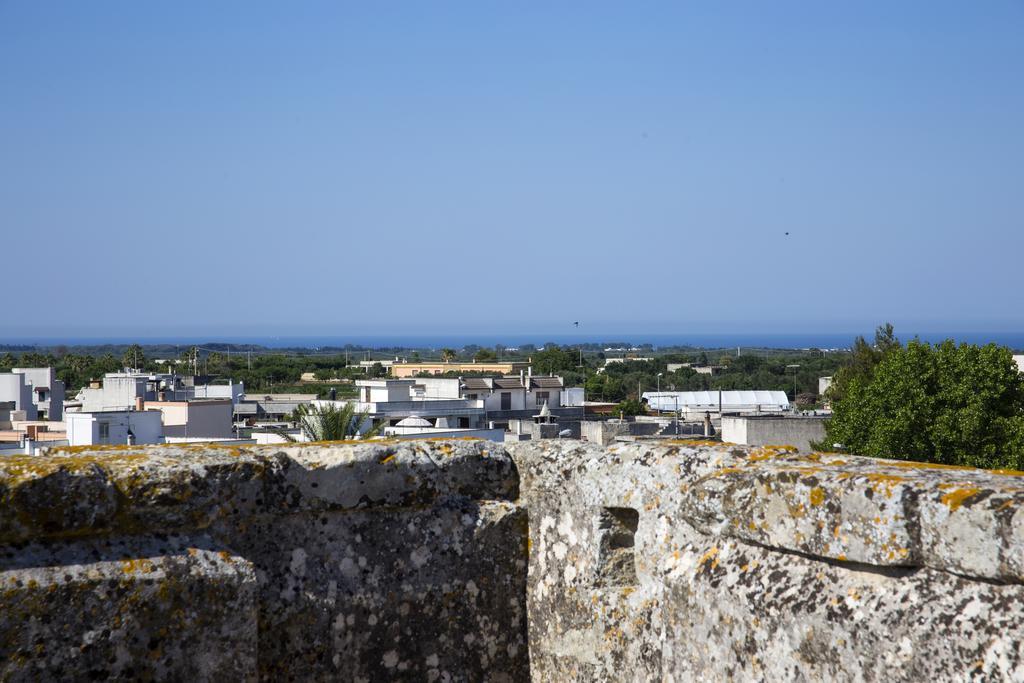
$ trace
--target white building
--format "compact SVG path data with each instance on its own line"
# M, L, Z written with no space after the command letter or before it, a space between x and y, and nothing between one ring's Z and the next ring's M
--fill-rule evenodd
M660 412L701 413L706 412L781 412L790 410L790 404L785 391L742 390L738 391L700 391L678 392L643 392L642 397L652 409Z
M111 411L82 412L66 413L65 420L68 443L72 446L96 445L151 444L163 442L161 412L154 410L113 410Z
M412 391L416 394L434 398L463 398L483 401L485 411L490 415L511 411L531 411L533 415L546 405L550 410L570 406L562 378L555 376L538 376L522 374L517 376L453 378L416 378Z
M229 398L235 404L239 403L244 395L244 386L240 383L194 385L194 377L165 373L146 373L129 371L120 373L107 373L102 380L82 389L76 397L82 404L81 411L86 412L108 410L122 410L134 407L138 398L147 401L184 401L199 398Z
M374 423L384 422L386 426L395 426L406 418L417 418L429 421L432 427L449 429L479 428L484 426L484 400L458 396L458 378L440 380L443 384L432 384L429 391L421 379L395 379L357 380L358 397L354 404L357 413L366 412ZM351 401L313 401L316 405L325 404L342 405Z
M18 412L21 419L30 420L42 420L61 421L63 414L63 407L65 396L65 387L63 382L56 378L53 368L15 368L9 373L0 373L0 402L15 402L14 411Z
M25 381L25 376L18 373L0 373L0 403L10 403L11 419L22 420L36 420L37 412L32 397L31 387Z
M64 382L56 378L55 370L50 367L43 368L12 368L12 374L18 373L24 375L26 384L31 387L32 400L36 408L36 419L43 420L58 421L62 420L65 395L65 387Z

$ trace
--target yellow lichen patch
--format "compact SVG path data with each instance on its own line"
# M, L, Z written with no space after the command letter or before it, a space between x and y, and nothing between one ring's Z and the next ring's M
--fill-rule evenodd
M940 501L949 508L951 512L956 510L968 499L980 493L981 489L976 487L968 486L960 488L954 488L955 485L940 485L940 487L949 491L940 497Z
M887 497L891 497L894 488L899 485L907 481L906 478L896 475L877 473L869 473L864 475L867 479L872 484L871 488L876 493L883 493Z
M707 563L710 561L712 569L716 568L718 565L718 561L717 557L719 553L719 548L716 545L704 553L698 562L698 569L702 568Z
M674 439L663 442L668 445L679 445L703 447L721 447L725 445L721 442L704 439Z
M799 450L793 446L787 445L768 445L753 449L748 457L748 461L753 462L757 462L785 456L796 453Z
M390 453L380 460L379 464L383 465L388 463L395 459L397 453Z
M822 505L825 498L825 491L820 487L813 487L809 493L809 500L811 505L815 507Z
M1015 470L1005 469L994 469L992 470L982 470L993 474L997 474L1007 476L1024 476L1024 472Z
M152 572L154 568L154 563L147 559L141 558L143 559L129 559L121 561L121 567L124 574L133 574L139 572L143 572L145 573Z

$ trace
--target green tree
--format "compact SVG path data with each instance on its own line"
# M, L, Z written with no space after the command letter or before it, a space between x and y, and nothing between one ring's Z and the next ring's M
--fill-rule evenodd
M479 363L496 361L497 356L493 350L486 348L481 348L474 354L474 361Z
M965 344L957 346L951 339L936 346L914 340L903 347L891 343L885 350L876 348L882 358L870 372L854 375L848 379L839 398L833 398L833 417L828 424L826 445L838 443L848 452L871 456L923 461L943 464L995 468L1024 469L1024 381L1008 349L991 344L983 347Z
M615 406L614 411L617 414L622 414L628 416L642 415L646 413L646 409L643 403L637 399L631 398L622 401Z
M561 372L573 370L576 366L578 356L568 350L551 343L545 345L544 350L533 354L533 364L535 371L541 374L557 374Z
M449 362L453 360L457 357L457 353L454 349L448 348L442 348L440 352L442 362Z
M130 368L140 369L144 367L146 363L146 358L142 347L138 344L131 344L124 352L121 359L123 367Z
M354 403L345 403L339 407L333 404L309 405L301 405L291 414L309 441L333 441L353 439L368 439L379 435L383 428L383 423L372 426L359 434L359 428L370 419L367 411L357 412ZM284 432L279 433L288 441L295 442L294 436Z
M874 345L870 344L861 335L855 339L850 357L846 364L835 373L832 384L826 395L831 401L836 402L841 400L847 392L849 386L855 381L864 384L871 381L875 369L886 355L896 349L901 348L900 342L895 336L893 327L889 322L876 329Z

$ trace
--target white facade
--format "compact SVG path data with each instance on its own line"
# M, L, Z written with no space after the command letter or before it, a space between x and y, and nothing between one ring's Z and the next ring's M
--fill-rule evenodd
M13 403L12 411L24 413L22 419L34 420L37 416L36 408L32 398L32 387L26 383L24 375L19 373L0 373L0 402Z
M153 410L135 411L122 410L120 411L107 411L66 413L65 420L68 443L72 446L101 445L107 444L114 445L128 444L130 431L133 443L138 445L161 443L163 439L161 412Z
M217 384L193 386L191 377L161 373L126 372L105 374L100 387L88 387L81 390L77 397L82 403L82 412L108 410L122 410L134 407L137 397L148 401L184 401L196 398L227 398L237 405L244 395L244 386L240 383Z
M44 419L54 421L62 420L65 395L65 384L57 378L52 367L43 368L14 368L11 373L24 375L26 385L30 386L31 400L36 410L36 417L31 419Z
M685 412L718 412L720 407L722 412L767 411L777 412L790 410L790 404L785 391L746 390L732 391L652 392L643 392L642 397L653 410L668 412L678 411Z
M754 446L777 445L791 445L803 452L813 450L812 444L824 440L826 436L825 428L827 417L767 416L746 416L724 415L721 422L722 436L723 442Z

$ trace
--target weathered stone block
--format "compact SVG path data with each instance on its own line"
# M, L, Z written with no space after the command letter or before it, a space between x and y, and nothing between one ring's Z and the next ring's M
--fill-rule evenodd
M7 681L74 680L255 680L257 645L256 579L250 563L211 541L210 537L152 536L3 547L0 551L0 678Z
M263 680L299 679L303 680L516 681L529 680L525 611L527 518L524 510L508 502L477 502L458 497L422 510L324 512L317 514L267 515L225 522L214 529L256 565L260 588L260 673Z

